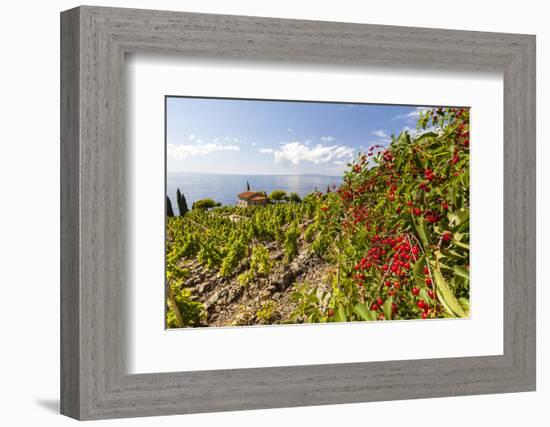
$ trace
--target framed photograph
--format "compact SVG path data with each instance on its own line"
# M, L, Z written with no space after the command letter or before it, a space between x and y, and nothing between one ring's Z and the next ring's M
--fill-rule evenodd
M470 223L469 108L388 105L303 101L203 98L167 96L165 104L167 156L166 163L167 212L166 245L167 328L294 324L359 321L468 318L470 310Z
M535 390L535 36L82 6L61 14L61 232L61 412L81 420L390 400Z

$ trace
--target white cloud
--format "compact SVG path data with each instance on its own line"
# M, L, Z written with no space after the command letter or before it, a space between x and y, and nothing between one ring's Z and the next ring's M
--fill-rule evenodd
M346 164L346 162L337 160L338 161L334 161L333 164L336 165L341 166Z
M337 140L337 138L333 136L324 136L320 138L322 141L327 142L332 142Z
M380 129L381 130L376 130L372 132L371 133L384 141L392 139L390 137L384 130Z
M316 164L325 163L332 160L345 159L350 159L353 155L353 148L339 145L328 145L318 144L314 146L309 146L298 141L286 142L282 143L280 149L260 149L260 152L266 154L274 154L274 162L282 162L287 161L296 165L301 161L311 162Z
M194 140L196 136L194 135L196 134L190 134L188 138L190 140Z
M252 146L256 146L256 142L252 142L251 145Z
M227 145L216 143L205 143L207 144L196 145L198 144L190 145L183 145L167 144L167 153L168 157L177 160L184 159L195 156L200 155L207 155L214 152L221 151L240 151L240 147L236 145Z
M232 143L237 143L239 142L238 138L230 137L227 136L223 138L225 141L234 142Z
M434 126L430 126L425 129L420 129L412 128L408 126L407 126L402 129L402 131L410 132L409 133L411 136L416 137L424 133L429 132L433 132L440 133L441 129Z
M393 119L394 120L402 119L406 119L410 121L417 121L421 113L431 109L431 107L416 107L415 109L409 112L410 113L396 115Z
M288 133L289 132L293 132L293 128L287 128Z

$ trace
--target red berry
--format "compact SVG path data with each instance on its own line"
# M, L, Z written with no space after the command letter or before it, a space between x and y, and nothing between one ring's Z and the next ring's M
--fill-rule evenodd
M390 296L394 296L395 295L395 291L391 290L390 289L388 293Z
M413 214L417 216L419 216L423 213L422 212L419 208L414 208L413 210Z
M379 307L376 303L373 303L371 306L371 310L376 311L380 308Z
M424 274L427 274L425 275L429 274L429 270L428 267L425 266L423 269Z
M417 303L417 307L423 309L425 306L425 302L423 300L419 300Z
M380 306L382 306L384 301L380 298L377 299L377 304Z
M427 319L428 315L429 314L425 311L421 313L423 314L421 315L422 319Z
M386 281L385 284L386 287L391 287L392 284L391 281Z
M413 287L411 291L414 296L417 296L419 293L419 289L417 287Z
M430 277L427 277L425 280L425 282L427 286L431 286L432 285L432 281Z
M428 294L430 297L430 298L434 299L435 295L433 291L432 290L428 290Z
M448 231L445 231L442 236L442 240L445 242L449 242L452 238L452 233Z
M459 157L458 153L455 153L453 157L452 162L453 165L457 163L459 161Z
M328 308L327 312L327 316L330 317L332 317L334 314L334 310L332 308Z

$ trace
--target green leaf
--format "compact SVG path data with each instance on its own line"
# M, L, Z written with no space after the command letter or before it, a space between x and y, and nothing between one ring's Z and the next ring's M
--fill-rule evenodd
M470 248L469 245L458 241L453 242L458 246L463 248L467 250L471 249Z
M417 220L416 220L413 215L413 223L420 239L425 246L429 246L430 242L430 234L428 228L426 227L426 223L423 217L421 217Z
M469 220L469 209L463 208L462 208L456 211L455 212L458 218L458 222L457 225L459 225L463 223L468 220Z
M457 317L467 317L467 315L462 307L457 300L443 276L440 269L439 265L437 261L435 261L433 270L432 270L435 283L437 290L437 296L443 306L448 313Z
M393 297L389 297L384 303L383 306L383 310L384 316L386 320L391 320L392 314L392 309Z
M466 298L462 297L458 299L458 300L460 304L467 314L469 317L470 307L469 300Z
M453 265L453 270L456 275L466 280L469 280L470 278L469 272L465 267L457 265L455 265L454 267Z
M427 291L427 288L425 287L420 289L420 293L419 294L420 298L430 305L433 305L433 301L430 297Z
M447 216L449 223L450 226L454 226L458 224L459 219L456 213L454 212L449 212L448 211Z
M444 270L449 271L453 271L454 266L453 268L452 268L441 262L439 264L441 269Z
M413 276L416 284L420 285L420 286L424 285L424 275L423 271L424 267L426 264L425 259L425 255L422 255L414 265L413 268Z
M455 259L461 262L463 262L466 257L453 250L442 250L441 252L444 256Z
M334 318L336 322L345 322L347 321L347 317L345 309L343 305L338 305Z
M353 311L355 314L363 320L367 321L371 321L376 320L376 318L371 316L371 313L365 305L361 303L359 303L354 306Z
M438 134L430 131L431 132L426 132L424 133L416 139L417 144L418 143L425 139L435 138L438 137Z

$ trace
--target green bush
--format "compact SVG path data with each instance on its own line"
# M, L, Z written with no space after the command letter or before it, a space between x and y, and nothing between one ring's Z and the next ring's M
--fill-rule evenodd
M291 192L288 198L289 201L292 202L297 203L301 203L302 201L302 200L298 193L294 192Z
M276 311L277 305L274 301L270 300L263 303L260 309L256 312L256 316L258 319L260 324L268 324L272 323Z
M294 259L298 252L298 244L297 240L299 236L299 231L297 225L293 223L288 228L285 234L284 247L285 260L290 263Z
M286 192L283 190L273 190L269 196L269 200L270 199L274 201L283 201L286 196Z
M217 202L216 203L213 199L207 198L199 200L193 203L193 209L198 209L207 210L212 208L221 206L221 203Z
M203 304L192 300L191 293L188 289L180 289L176 286L171 286L172 290L182 321L182 325L178 320L177 316L170 303L167 312L167 327L170 328L193 327L199 326L202 320L206 319L206 313Z

